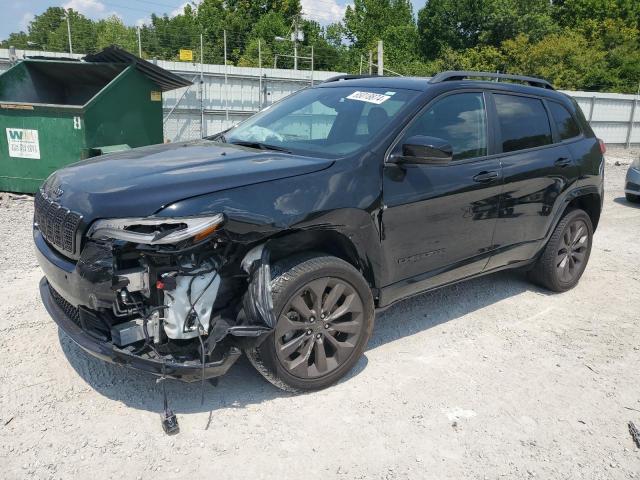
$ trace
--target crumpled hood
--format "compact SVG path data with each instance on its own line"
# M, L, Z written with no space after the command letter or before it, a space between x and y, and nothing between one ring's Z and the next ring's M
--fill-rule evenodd
M331 160L297 156L273 151L261 151L249 148L204 140L189 142L150 146L98 157L77 163L57 171L48 178L43 187L46 194L65 207L82 214L86 222L98 218L148 216L169 204L187 198L237 187L306 174L324 169L333 164Z

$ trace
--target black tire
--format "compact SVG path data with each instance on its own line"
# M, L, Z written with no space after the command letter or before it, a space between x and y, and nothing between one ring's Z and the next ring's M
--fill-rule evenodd
M540 256L529 273L529 277L533 282L554 292L564 292L574 287L580 279L587 265L592 247L593 233L593 226L589 216L584 210L576 209L570 211L561 219Z
M371 289L358 270L343 260L331 256L319 255L311 256L307 255L287 259L272 266L272 278L271 285L274 310L278 323L273 331L260 346L245 351L250 362L272 384L286 391L297 393L304 391L323 389L335 383L349 371L361 357L373 330L374 320L374 307ZM316 320L316 291L324 292L319 300L322 311L337 296L330 314ZM287 347L300 342L295 351ZM299 313L306 306L308 311ZM347 333L339 331L346 329L351 332ZM326 278L327 284L322 288Z
M634 203L640 203L640 196L638 195L633 194L629 193L625 193L626 200L629 202Z

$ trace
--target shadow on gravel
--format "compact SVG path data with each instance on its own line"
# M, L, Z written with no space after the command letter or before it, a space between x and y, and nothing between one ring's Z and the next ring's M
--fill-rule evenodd
M505 271L466 281L415 296L395 304L377 315L373 335L369 343L368 349L376 348L387 343L406 337L460 317L526 291L534 291L547 295L551 293L537 287L528 281L523 273L516 271Z
M640 209L640 203L636 203L628 201L625 196L621 196L614 199L613 201L616 203L629 207Z
M212 412L219 409L230 408L240 408L281 397L293 396L269 384L250 364L243 355L225 376L219 378L217 387L206 381L204 383L204 403L201 403L202 386L200 382L186 383L168 378L166 385L170 408L176 413ZM83 380L99 393L113 400L121 402L133 408L158 412L162 412L162 386L156 383L157 377L151 374L102 361L88 354L74 343L62 330L58 329L58 335L62 350L71 365ZM367 363L367 359L365 355L341 382L347 381L363 371Z
M542 292L528 282L521 273L513 272L502 272L485 277L465 282L416 296L394 305L377 315L375 328L368 348L371 349L433 327L521 293L533 289ZM167 380L167 390L171 409L178 413L210 412L226 408L239 408L290 395L269 384L256 371L243 356L224 377L220 377L218 387L204 381L204 403L201 404L201 382L188 384L174 380ZM71 365L88 384L102 395L137 409L160 412L162 408L161 386L156 383L156 377L147 373L104 362L88 355L59 329L59 340L63 351ZM363 371L367 364L366 354L341 382L346 382Z

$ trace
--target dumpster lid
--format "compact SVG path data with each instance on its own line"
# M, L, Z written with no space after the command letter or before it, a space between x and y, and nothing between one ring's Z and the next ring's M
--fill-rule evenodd
M192 85L192 82L181 77L173 73L117 47L112 45L95 54L88 55L83 58L84 62L105 63L123 63L131 65L159 86L163 92Z

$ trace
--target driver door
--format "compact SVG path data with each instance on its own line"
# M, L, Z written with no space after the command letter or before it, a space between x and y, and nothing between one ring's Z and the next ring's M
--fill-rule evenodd
M382 216L383 242L389 286L383 294L391 300L457 280L483 271L491 254L502 186L501 161L489 157L492 137L486 109L485 94L481 91L464 91L445 95L433 101L416 116L391 149L392 153L401 151L402 145L412 136L421 135L440 138L452 146L453 160L445 165L385 163L383 178L383 196L385 208Z

